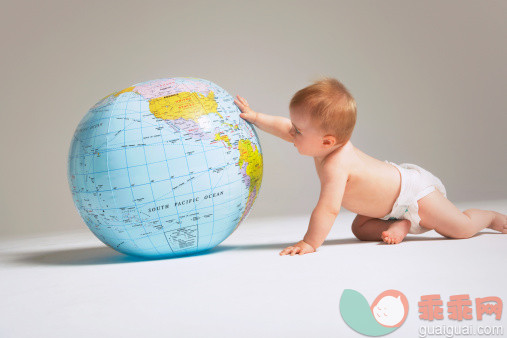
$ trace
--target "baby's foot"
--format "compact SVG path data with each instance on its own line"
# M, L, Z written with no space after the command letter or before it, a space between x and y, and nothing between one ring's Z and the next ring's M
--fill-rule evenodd
M399 220L401 221L396 221L391 224L387 230L382 232L381 236L383 241L388 244L397 244L401 242L406 236L409 230L411 225L409 220Z
M501 232L505 234L507 233L507 215L504 215L494 211L492 212L496 215L495 216L489 228Z

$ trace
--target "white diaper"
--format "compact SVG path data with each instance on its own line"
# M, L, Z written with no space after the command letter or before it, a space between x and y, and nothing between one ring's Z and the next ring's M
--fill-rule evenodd
M401 188L400 193L394 204L391 212L382 218L382 220L397 219L407 219L411 221L411 226L408 233L415 234L419 234L430 230L419 225L420 219L418 212L418 200L437 189L446 197L446 191L444 186L440 180L428 171L414 164L404 163L398 165L388 161L384 162L391 164L397 168L401 175Z

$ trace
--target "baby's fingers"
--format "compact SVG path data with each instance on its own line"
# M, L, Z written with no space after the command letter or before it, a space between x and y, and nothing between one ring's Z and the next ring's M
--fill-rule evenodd
M281 255L289 254L291 250L293 247L288 247L286 248L280 252L280 256Z
M304 250L306 249L302 249L299 251L299 255L303 255L309 252L310 251Z
M281 255L285 255L287 253L287 249L285 249L281 251L280 254Z
M242 108L243 106L243 105L239 100L235 99L234 102L238 107Z
M243 113L249 113L251 111L250 108L237 100L234 100L234 102Z
M243 104L246 106L250 106L249 105L246 99L238 95L237 96L238 98L241 102Z

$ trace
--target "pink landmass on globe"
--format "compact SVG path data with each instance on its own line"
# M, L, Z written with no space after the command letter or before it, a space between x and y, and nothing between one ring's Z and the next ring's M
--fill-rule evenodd
M179 83L172 79L166 79L164 80L156 80L143 85L136 86L133 91L138 93L148 100L160 97L168 96L177 94L183 92L198 92L204 95L208 95L209 91L209 86L200 82L196 81L192 81L191 79L186 80L186 83L191 85L191 89L183 83Z

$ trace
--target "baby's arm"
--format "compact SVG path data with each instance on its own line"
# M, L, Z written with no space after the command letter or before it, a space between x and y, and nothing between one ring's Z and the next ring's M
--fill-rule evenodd
M317 205L314 209L311 216L308 229L303 240L298 243L283 250L279 255L289 254L293 255L297 253L302 254L315 251L323 243L330 231L339 212L348 177L348 173L341 171L335 167L331 167L323 170L321 177L321 191ZM308 244L312 248L308 252Z
M317 205L314 209L311 216L308 231L302 240L316 249L321 246L329 233L340 210L343 196L345 189L348 176L346 173L335 172L326 176L325 169L321 181L321 191Z
M243 98L238 95L234 101L241 111L240 117L244 119L253 124L262 130L276 136L281 138L289 142L293 143L293 138L290 133L292 127L292 123L290 119L280 116L273 116L253 111L249 106L247 101Z

